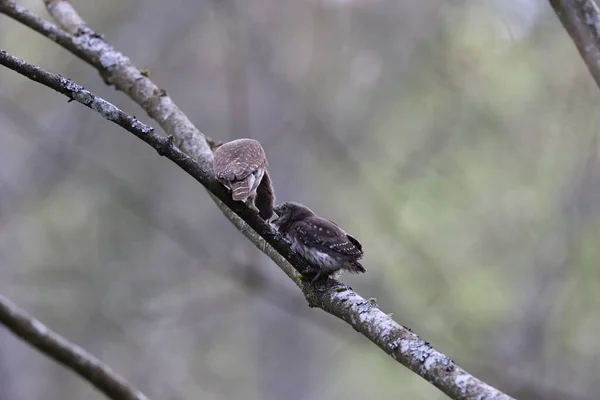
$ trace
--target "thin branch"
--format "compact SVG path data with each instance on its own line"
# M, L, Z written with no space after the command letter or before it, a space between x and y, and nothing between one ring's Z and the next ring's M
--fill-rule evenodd
M566 30L570 35L595 82L600 88L600 11L598 6L594 0L548 0Z
M36 348L57 362L72 370L89 382L109 398L115 400L150 400L143 393L136 389L99 360L77 345L68 341L22 310L9 300L0 295L0 322L17 336L30 345Z
M106 81L125 93L143 108L170 135L185 153L180 150L169 140L153 132L146 133L143 137L136 135L179 166L204 185L221 210L243 234L247 236L259 249L267 254L297 284L301 287L311 307L317 307L345 321L395 359L437 387L453 399L510 399L512 398L476 378L458 366L450 359L432 348L429 344L382 312L374 301L367 301L347 286L335 280L330 280L319 288L302 284L294 270L301 273L307 269L305 260L293 252L277 232L244 205L233 201L226 190L214 178L212 167L212 153L210 144L205 136L193 126L189 120L167 95L165 91L158 88L123 55L110 46L97 34L89 29L67 1L59 0L45 0L48 11L70 34L77 35L71 38L65 37L55 26L41 20L22 8L18 8L12 1L0 0L0 11L22 22L68 49L77 48L73 52L85 61L97 68ZM198 162L184 154L194 157Z
M0 64L21 74L58 92L67 96L70 100L74 100L97 112L110 121L115 123L135 135L139 138L147 142L150 135L160 146L157 150L170 146L170 140L154 133L154 129L142 123L134 117L129 116L112 104L96 96L79 85L70 80L59 75L50 73L38 67L9 54L4 50L0 49Z

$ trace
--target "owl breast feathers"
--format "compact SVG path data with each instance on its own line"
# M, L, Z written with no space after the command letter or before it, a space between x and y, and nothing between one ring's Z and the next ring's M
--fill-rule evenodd
M338 225L331 221L317 216L309 209L297 203L287 202L275 208L278 217L273 223L287 240L291 242L292 249L300 254L317 269L317 274L313 280L313 282L323 275L330 275L341 270L345 270L352 273L363 273L367 270L358 262L363 256L362 246L359 241L341 229Z

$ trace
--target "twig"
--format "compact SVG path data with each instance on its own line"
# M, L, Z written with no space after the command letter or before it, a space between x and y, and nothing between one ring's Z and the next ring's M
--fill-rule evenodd
M270 257L302 288L308 303L344 320L395 359L437 387L453 399L510 399L512 398L476 378L458 366L450 359L432 348L429 344L382 312L374 302L366 300L342 283L332 280L318 288L302 285L293 269L302 273L307 268L305 260L291 251L289 245L266 223L241 203L233 202L227 192L214 178L211 166L212 153L204 135L196 129L169 97L138 70L127 58L107 44L100 36L88 28L69 3L63 0L46 0L46 4L49 12L68 32L77 36L68 41L62 35L60 41L55 39L57 28L22 10L17 10L12 2L0 3L0 11L19 20L70 50L74 45L77 49L75 54L97 68L106 81L127 94L145 109L177 143L183 151L197 159L197 163L173 145L162 146L161 154L172 160L206 187L225 215L262 251ZM155 134L146 134L146 142L156 148L152 142Z
M17 336L30 345L36 348L57 362L72 370L89 382L109 398L115 400L150 400L143 393L136 389L99 360L77 345L68 341L22 310L9 300L0 295L0 322Z
M600 88L600 11L598 6L594 0L548 0L566 30L570 35L595 82Z

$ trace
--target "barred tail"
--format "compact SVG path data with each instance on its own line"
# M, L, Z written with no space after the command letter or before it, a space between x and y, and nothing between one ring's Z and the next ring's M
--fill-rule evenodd
M234 201L245 201L250 196L251 186L251 174L248 177L240 181L231 182L230 184L232 193L232 197Z

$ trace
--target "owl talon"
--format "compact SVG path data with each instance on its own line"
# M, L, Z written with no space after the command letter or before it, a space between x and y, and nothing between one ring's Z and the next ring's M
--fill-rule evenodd
M318 271L313 278L310 283L313 287L314 286L316 282L320 279L325 276L325 280L327 280L327 275L325 271Z
M248 204L248 206L254 213L259 214L259 210L260 211L254 204Z

